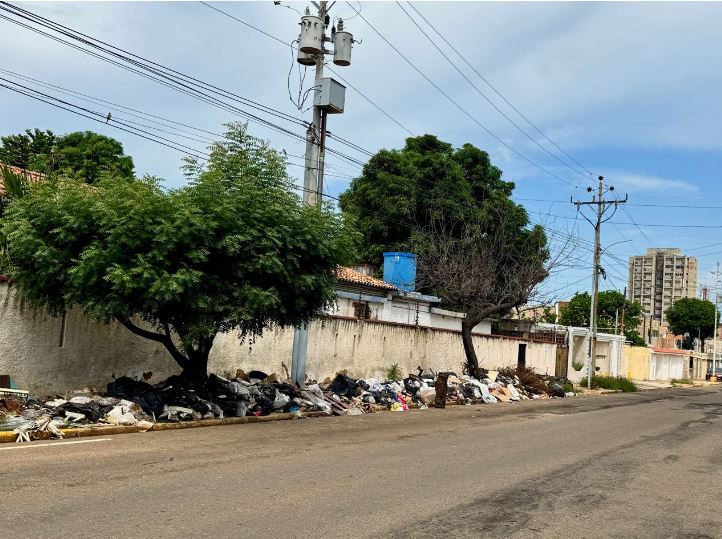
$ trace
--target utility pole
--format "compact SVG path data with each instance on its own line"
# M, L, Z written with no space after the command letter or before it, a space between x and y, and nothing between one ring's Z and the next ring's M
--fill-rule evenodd
M592 293L590 315L590 334L588 368L587 376L588 380L588 387L592 389L592 377L596 369L597 327L598 293L600 272L606 280L606 273L601 266L601 224L612 218L619 205L627 202L627 196L622 200L604 200L604 194L615 191L613 185L605 188L603 176L598 176L597 194L592 196L592 200L585 202L571 200L585 219L593 226L595 231ZM585 206L596 206L596 211L591 220L580 209ZM606 218L605 216L610 209L614 209ZM591 193L593 189L588 186L587 191Z
M343 20L339 18L337 25L331 26L331 37L327 37L326 32L330 22L329 12L335 2L320 1L311 3L318 9L317 15L311 15L308 7L301 19L297 58L297 62L308 67L315 66L313 115L306 134L306 141L303 198L305 204L322 208L327 118L329 113L343 113L345 100L345 87L333 79L323 77L325 55L332 54L334 64L347 67L351 62L351 51L354 40L352 34L344 30ZM291 378L300 387L304 387L308 340L308 323L294 329ZM325 48L327 42L333 43L334 47L332 51Z
M625 286L624 293L624 300L622 306L621 322L620 333L621 335L625 335L624 331L625 325L624 326L625 316L625 310L627 298L627 289Z
M720 273L719 262L717 262L716 273L715 307L714 320L713 348L713 354L712 375L711 380L716 380L716 369L717 347L718 319L719 288L720 280Z

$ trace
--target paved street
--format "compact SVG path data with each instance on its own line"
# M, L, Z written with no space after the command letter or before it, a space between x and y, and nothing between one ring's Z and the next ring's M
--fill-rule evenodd
M3 537L373 537L722 537L722 517L719 512L722 474L722 391L707 388L650 391L641 393L491 406L476 406L341 418L314 419L117 436L59 445L1 446L0 512Z

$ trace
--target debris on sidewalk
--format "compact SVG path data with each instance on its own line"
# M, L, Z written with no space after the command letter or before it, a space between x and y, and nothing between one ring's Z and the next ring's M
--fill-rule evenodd
M144 431L150 429L155 422L174 422L228 417L261 416L277 413L321 412L330 415L358 415L386 410L404 412L413 407L424 409L430 406L440 408L454 404L491 404L532 399L573 396L571 392L565 392L564 381L536 373L530 369L501 369L489 372L480 380L470 376L453 372L436 372L419 367L417 374L410 374L402 380L356 379L344 371L320 384L312 383L303 389L274 373L238 370L234 378L226 378L212 374L201 384L176 375L154 385L142 380L123 377L112 380L102 395L87 388L65 398L56 395L39 401L18 393L0 394L0 430L16 432L18 441L29 441L39 432L50 432L52 437L62 437L61 429L101 425L135 426Z

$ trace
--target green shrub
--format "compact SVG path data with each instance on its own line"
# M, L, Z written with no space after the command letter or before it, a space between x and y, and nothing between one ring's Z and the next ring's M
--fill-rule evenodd
M583 362L577 361L572 361L572 367L576 372L581 371L584 365Z
M693 385L693 381L691 379L687 378L683 378L679 379L672 379L670 383L674 384Z
M565 382L564 380L563 386L565 393L571 392L575 392L573 383L568 380L566 380Z
M387 380L399 381L403 377L399 368L398 363L395 363L387 370L386 375Z
M614 390L618 390L624 392L633 392L637 391L637 388L631 380L620 376L616 377L606 376L594 376L592 379L592 388L597 388ZM587 379L583 378L580 382L581 387L587 387Z

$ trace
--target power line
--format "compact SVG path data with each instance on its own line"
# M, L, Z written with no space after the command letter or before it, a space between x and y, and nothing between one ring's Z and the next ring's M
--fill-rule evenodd
M0 83L0 86L7 89L53 106L73 113L100 123L105 123L103 114L98 113L92 113L101 117L100 118L83 113L45 99L29 92ZM113 124L112 127L135 135L145 139L193 156L203 160L207 159L207 156L203 157L194 153L191 153L180 147L162 142L153 138L144 135L133 129L127 129L118 125Z
M406 10L399 1L395 1L397 5L427 39L432 45L461 76L468 82L470 86L494 108L498 112L518 130L543 151L560 163L574 172L588 179L587 173L581 171L560 158L540 143L512 119L500 108L483 92L472 81L442 49L438 45L431 37ZM445 38L429 21L424 18L426 22L436 33L440 35L445 42L449 44ZM452 47L459 56L461 55ZM409 3L410 7L414 7ZM466 60L462 57L465 62Z
M109 58L91 50L82 47L22 22L3 15L1 18L89 55L190 96L227 111L240 115L245 118L298 140L305 141L305 137L288 129L228 103L208 93L210 92L231 100L239 102L263 112L305 127L307 123L300 119L211 84L135 54L43 17L5 2L0 2L0 9L42 27L53 31L113 57ZM337 150L328 150L344 159L359 165L363 163ZM337 135L336 139L343 144L349 143ZM359 150L359 146L354 144L353 149ZM122 61L131 65L123 65Z
M440 87L395 46L378 30L357 10L348 1L347 3L372 30L391 48L410 66L460 111L501 144L515 154L546 174L573 187L577 187L574 183L548 170L523 154L502 139L480 122L447 93Z
M715 229L722 228L722 225L684 225L664 223L642 223L630 222L610 221L612 224L633 226L642 227L657 227L680 228L692 228ZM539 211L527 210L531 213L543 215L548 215L552 217L569 220L573 220L574 218L567 216L555 215ZM652 245L652 241L645 237Z
M671 204L634 203L627 203L627 206L634 207L672 208L706 209L722 209L722 206L707 205ZM528 201L543 202L569 204L569 200L541 199L539 198L515 198L515 200L522 201Z
M483 81L510 107L542 136L577 165L586 171L589 175L595 175L590 170L568 153L541 130L526 116L516 107L487 79L450 43L442 33L438 31L426 17L409 1L408 4L440 37L477 75Z

